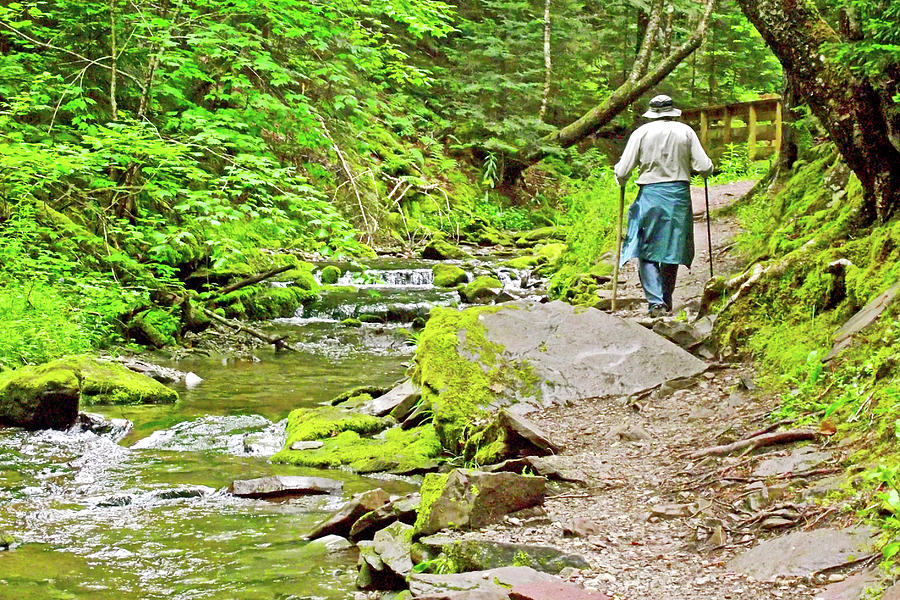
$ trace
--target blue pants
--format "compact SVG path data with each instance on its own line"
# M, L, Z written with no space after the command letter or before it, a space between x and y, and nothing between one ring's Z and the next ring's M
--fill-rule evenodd
M640 281L650 308L663 306L668 310L672 310L672 297L675 286L678 268L677 264L660 263L639 259L639 273Z

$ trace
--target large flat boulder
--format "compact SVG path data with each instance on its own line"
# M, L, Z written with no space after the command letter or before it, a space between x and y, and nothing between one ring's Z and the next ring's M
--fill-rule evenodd
M460 529L476 529L497 521L507 514L543 503L546 486L546 478L519 475L507 472L491 473L456 469L445 475L433 474L427 475L420 492L422 498L415 524L416 535L429 535L445 528Z
M505 356L516 362L528 362L540 381L534 397L521 400L541 406L547 406L581 399L636 394L658 386L672 379L694 376L704 371L708 365L675 344L635 323L598 310L577 308L560 301L544 304L517 304L508 309L482 315L480 321L485 328L488 341L501 345Z
M729 569L762 581L773 581L781 577L804 577L819 571L839 566L870 553L870 549L873 538L873 530L861 528L842 530L832 529L820 529L809 531L800 531L764 541L734 558L727 565Z
M445 450L486 465L510 457L513 449L505 429L492 423L494 413L506 406L514 414L525 414L536 409L579 400L635 394L660 386L670 380L695 376L704 371L708 365L675 344L637 324L591 308L581 309L558 301L545 304L519 302L462 310L434 308L418 345L414 378L422 392L422 404L432 409L435 429Z
M331 494L341 492L344 484L340 481L317 477L291 476L272 476L247 480L235 480L229 487L229 492L236 496L251 498L267 498L283 496L315 494Z

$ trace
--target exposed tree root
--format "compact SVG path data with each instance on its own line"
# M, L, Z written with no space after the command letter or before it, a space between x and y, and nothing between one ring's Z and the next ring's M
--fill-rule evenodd
M798 429L789 431L769 433L748 438L729 444L706 448L692 453L688 456L692 459L708 456L721 456L743 449L754 449L766 446L816 439L820 434L816 429Z

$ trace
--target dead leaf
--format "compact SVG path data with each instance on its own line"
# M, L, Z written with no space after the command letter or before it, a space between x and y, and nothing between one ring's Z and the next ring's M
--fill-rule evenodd
M494 383L489 386L490 391L494 392L494 393L498 394L502 393L505 389L505 388L502 384L498 383Z
M836 432L836 425L830 420L826 419L821 422L819 426L819 433L826 436L833 436Z

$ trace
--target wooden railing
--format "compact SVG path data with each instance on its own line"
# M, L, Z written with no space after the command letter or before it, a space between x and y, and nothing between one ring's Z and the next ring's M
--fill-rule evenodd
M780 96L774 96L752 101L684 110L681 117L697 131L703 145L712 158L719 158L729 144L745 144L750 160L768 157L780 150L782 141L782 104Z

